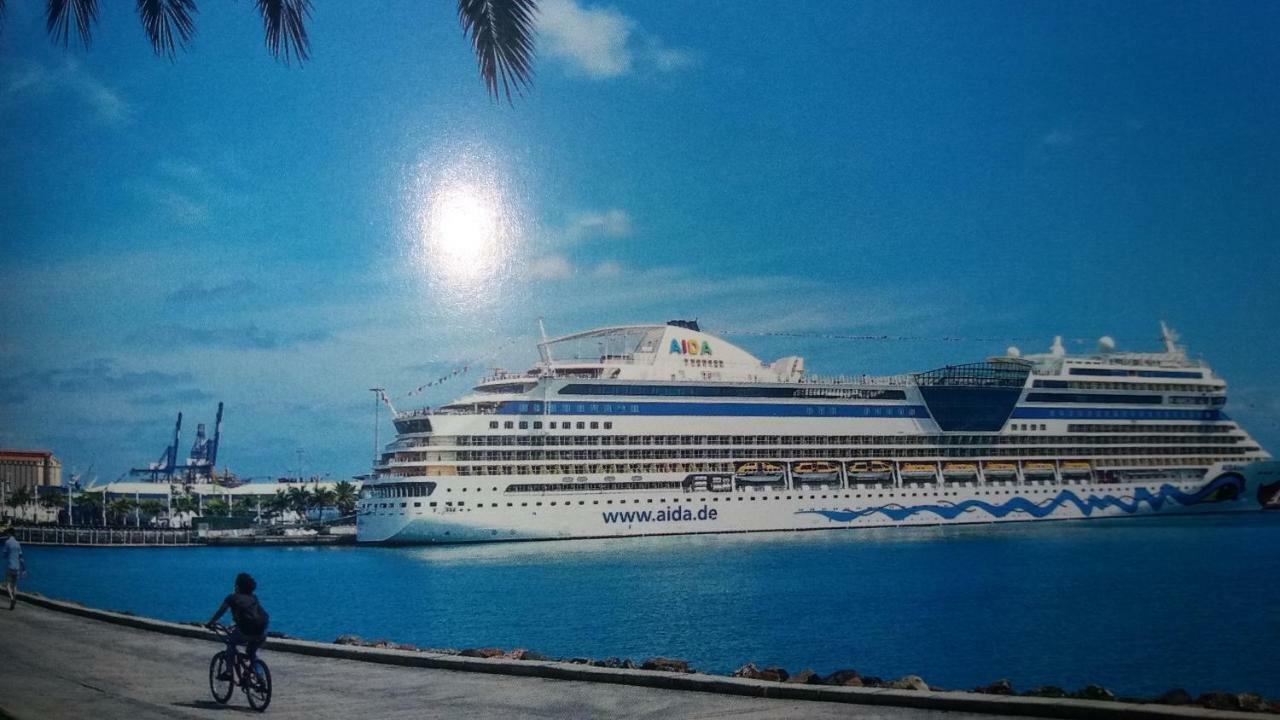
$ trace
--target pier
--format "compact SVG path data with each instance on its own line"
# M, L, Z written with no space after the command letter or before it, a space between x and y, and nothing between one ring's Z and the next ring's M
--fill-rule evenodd
M983 715L902 708L858 706L831 702L760 698L614 684L417 667L314 656L277 650L270 641L262 655L272 668L275 695L266 716L277 718L482 718L507 717L584 718L618 717L641 718L849 718L908 720L971 720ZM249 710L241 693L234 694L228 707L215 704L210 697L207 678L209 659L220 647L212 641L132 628L48 609L24 601L12 612L0 610L0 631L9 661L0 677L0 713L20 720L95 717L147 720L154 718L223 718ZM172 625L196 633L195 627Z

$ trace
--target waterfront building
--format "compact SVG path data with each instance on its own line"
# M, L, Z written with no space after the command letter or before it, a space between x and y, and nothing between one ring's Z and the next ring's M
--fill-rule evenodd
M818 377L806 372L803 357L787 357L768 363L684 320L661 324L607 327L541 341L538 361L528 373L495 373L453 403L395 414L396 438L381 453L357 513L358 538L363 542L434 543L837 528L1078 518L1146 513L1258 509L1280 498L1280 466L1226 411L1227 385L1205 362L1190 358L1173 333L1163 326L1163 351L1121 352L1105 337L1094 354L1069 355L1057 339L1048 353L1023 356L1016 348L982 361L887 377Z
M39 486L58 486L62 484L61 463L50 450L38 449L10 449L0 448L0 485L6 486L6 491L10 493L23 489L33 492Z

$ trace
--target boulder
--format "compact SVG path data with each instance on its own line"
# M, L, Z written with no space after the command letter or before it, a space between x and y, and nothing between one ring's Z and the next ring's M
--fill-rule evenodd
M578 657L568 658L566 661L572 664L577 664L590 665L593 663L593 659L588 657L582 657Z
M760 670L757 674L756 679L777 682L784 682L788 679L789 675L785 669L778 667L768 667Z
M1105 688L1095 684L1089 684L1072 694L1072 698L1090 700L1100 700L1111 701L1115 700L1114 694Z
M550 656L546 655L536 651L528 650L523 650L519 658L519 659L529 661L551 661L555 659Z
M503 655L504 651L498 648L489 647L487 648L465 648L458 654L464 657L487 658L499 657Z
M393 641L386 639L379 639L366 644L367 646L380 649L390 649L395 647L395 643Z
M269 631L265 634L268 638L281 639L286 639L290 637L286 634L279 631Z
M364 639L357 635L348 634L344 634L337 637L333 642L334 644L341 645L350 645L359 646L364 644Z
M418 646L411 644L401 643L395 645L395 649L405 651L420 652L421 650Z
M1240 693L1237 696L1241 709L1247 712L1268 712L1270 709L1270 704L1262 696L1252 693Z
M731 677L739 677L751 679L758 679L759 669L752 663L748 663L742 666L741 666L731 673Z
M601 660L596 660L592 662L593 665L598 667L611 668L615 669L623 667L623 660L616 657L611 657Z
M1189 705L1195 700L1184 688L1174 688L1161 695L1153 701L1160 704L1173 705Z
M862 676L861 679L863 687L874 688L881 688L888 687L888 684L881 678L877 676Z
M636 669L639 667L629 658L625 658L627 659L623 659L621 667L623 669Z
M653 657L644 661L641 667L646 670L654 670L672 672L689 673L694 671L689 666L688 662L684 660L662 657Z
M977 693L999 695L1012 695L1016 694L1012 685L1008 679L1003 678L993 683L974 688L973 692Z
M856 670L848 669L837 670L822 678L821 682L825 685L863 687L863 679Z
M923 679L916 675L908 675L888 683L888 687L892 689L922 691L930 691L928 684Z
M1047 685L1038 687L1023 693L1023 696L1053 698L1065 698L1070 695L1063 689L1056 686Z
M1212 691L1203 694L1195 700L1195 704L1208 709L1250 712L1266 712L1270 710L1271 704L1259 695L1251 693L1231 693L1216 691Z
M820 678L813 669L805 668L786 679L786 683L801 684L819 684Z

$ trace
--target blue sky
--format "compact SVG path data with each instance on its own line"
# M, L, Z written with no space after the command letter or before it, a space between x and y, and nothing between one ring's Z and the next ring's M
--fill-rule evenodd
M251 5L203 2L194 45L172 63L152 55L128 3L105 3L91 50L50 44L35 0L10 2L0 44L0 446L49 446L71 467L108 479L160 455L178 409L186 413L183 448L220 399L228 403L221 460L244 476L295 472L301 449L305 472L347 476L365 470L372 448L372 385L386 385L394 398L466 364L470 372L398 404L438 403L460 393L488 367L526 368L540 315L554 335L603 324L694 317L764 358L802 353L816 372L897 372L980 358L1011 345L1044 350L1058 333L1077 351L1108 333L1125 349L1156 348L1158 320L1165 319L1233 385L1230 409L1273 452L1280 444L1277 242L1280 237L1280 9L1273 3L662 3L543 0L534 89L510 105L487 98L450 3L319 3L310 24L314 59L299 69L269 58ZM771 336L777 332L897 335L921 340L861 341Z

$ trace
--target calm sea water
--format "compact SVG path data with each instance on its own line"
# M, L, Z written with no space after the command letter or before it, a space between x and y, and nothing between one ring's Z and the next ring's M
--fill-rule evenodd
M728 672L746 661L827 671L848 666L881 677L917 673L936 686L967 688L1008 676L1019 690L1046 683L1072 688L1096 681L1121 694L1154 694L1169 689L1251 691L1280 697L1280 602L1280 512L1233 515L1036 523L1014 525L529 543L420 548L202 548L140 549L28 548L28 588L91 605L178 621L206 620L241 570L255 574L274 629L305 638L331 640L342 632L436 647L524 647L559 656L680 657L702 670Z

